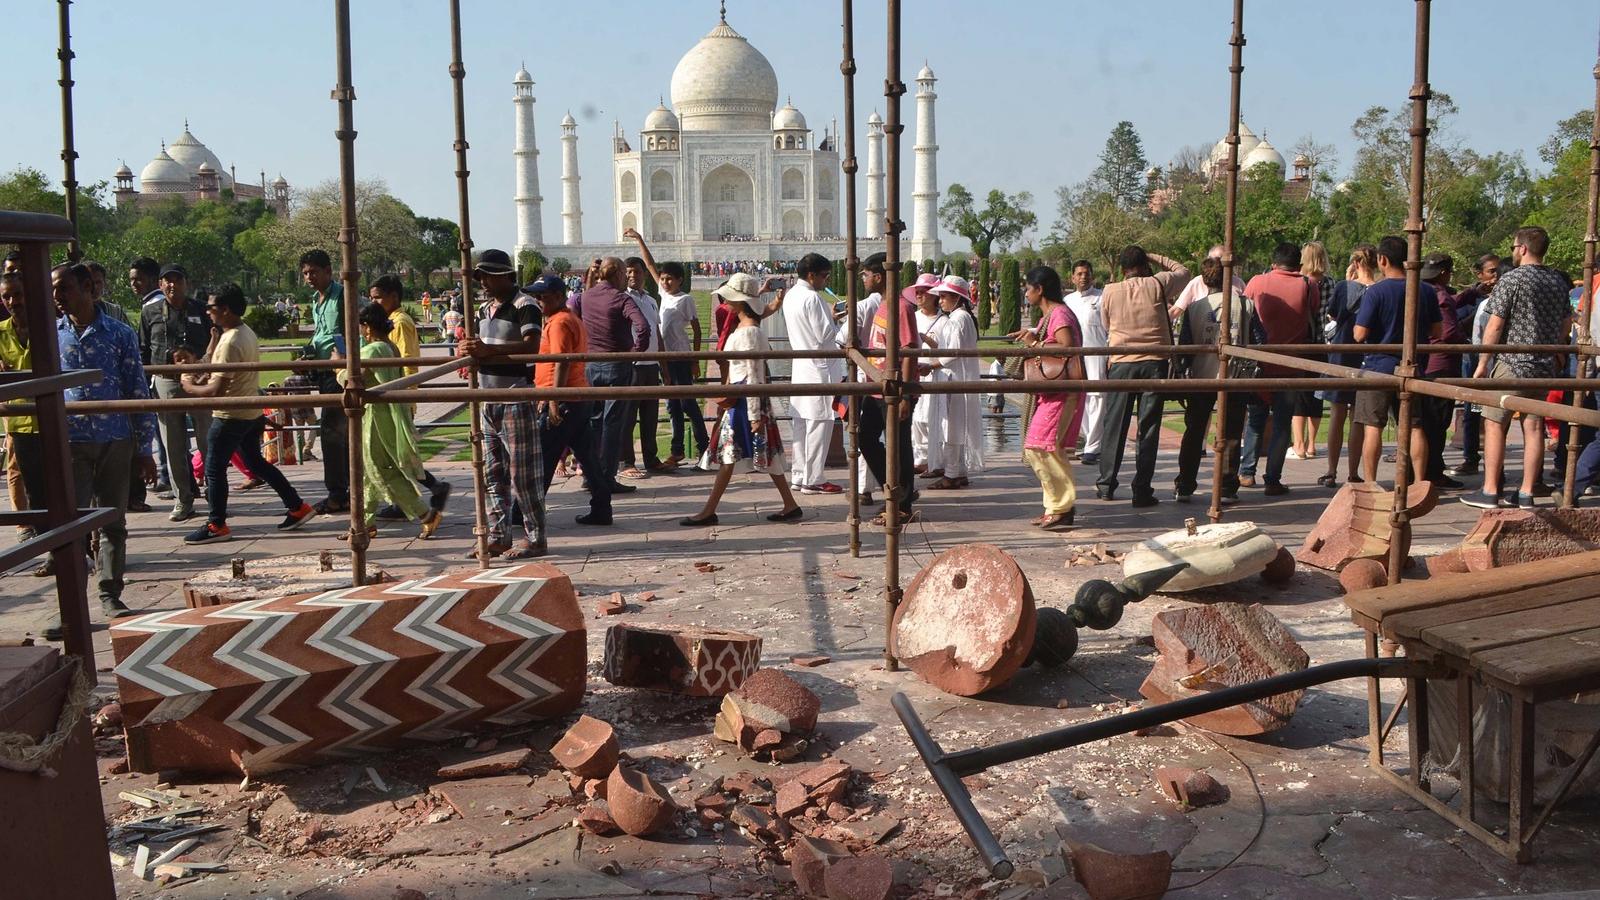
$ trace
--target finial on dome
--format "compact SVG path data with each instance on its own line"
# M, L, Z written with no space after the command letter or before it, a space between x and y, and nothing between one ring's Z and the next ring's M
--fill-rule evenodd
M727 24L726 19L726 0L721 0L720 7L720 19L722 24Z
M185 117L184 124L184 129L186 132L189 131L189 121Z

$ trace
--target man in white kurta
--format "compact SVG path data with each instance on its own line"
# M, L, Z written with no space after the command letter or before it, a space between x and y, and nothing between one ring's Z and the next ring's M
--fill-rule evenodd
M1086 260L1080 260L1073 266L1072 281L1075 291L1064 298L1064 302L1077 319L1081 330L1084 347L1105 347L1108 343L1108 333L1100 308L1102 291L1094 286L1092 265ZM1101 442L1100 426L1104 397L1102 392L1085 392L1084 397L1084 409L1081 432L1084 436L1083 462L1091 466L1097 462ZM1108 356L1085 356L1084 361L1087 378L1094 380L1106 379Z
M787 291L782 301L782 316L791 348L797 351L838 350L840 342L831 304L821 293L831 273L831 262L819 254L808 254L799 261L796 284ZM793 452L792 482L802 494L840 494L843 489L825 479L824 472L835 421L832 395L792 396L790 400L791 447ZM843 374L843 361L839 359L798 358L793 361L791 384L827 384L840 382Z

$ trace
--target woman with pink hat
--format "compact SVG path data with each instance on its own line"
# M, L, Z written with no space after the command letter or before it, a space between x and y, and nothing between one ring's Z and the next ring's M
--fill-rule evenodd
M969 474L982 468L982 439L981 396L977 394L947 394L942 433L937 436L941 446L944 472L929 488L943 490L965 487L969 484ZM976 350L978 344L978 329L970 311L971 287L964 277L950 275L929 291L937 298L943 313L935 329L934 338L942 349ZM957 381L975 381L980 379L980 360L974 356L935 357L930 364L933 373Z
M939 479L945 477L942 435L947 404L945 394L925 394L917 401L912 421L914 471L923 479ZM921 274L912 286L916 307L915 318L918 341L922 347L935 348L940 345L935 335L944 317L937 297L931 291L942 283L940 277L930 272ZM919 360L918 373L933 381L946 380L944 373L932 369L927 358Z

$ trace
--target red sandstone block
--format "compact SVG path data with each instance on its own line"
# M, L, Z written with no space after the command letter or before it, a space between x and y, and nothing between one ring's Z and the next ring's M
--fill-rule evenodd
M618 764L611 774L607 786L607 802L612 818L622 830L633 836L645 836L661 830L671 824L677 807L664 789L643 773Z
M1295 559L1328 571L1339 571L1352 559L1386 559L1389 551L1391 530L1390 515L1393 505L1393 492L1369 482L1343 485L1330 502L1306 538ZM1408 516L1412 521L1431 512L1438 500L1431 482L1423 481L1408 486L1406 502ZM1410 536L1401 536L1408 551Z
M164 768L260 772L284 765L316 763L372 748L459 737L480 723L513 724L566 714L581 702L586 679L586 641L583 616L568 577L549 564L533 563L487 571L469 570L423 579L192 609L163 611L115 621L111 635L132 767L150 773Z
M721 696L739 687L759 666L762 642L757 636L737 632L689 627L629 623L613 625L607 630L603 675L612 684L697 696Z
M826 898L825 874L828 868L839 861L851 858L851 854L844 845L834 841L802 835L795 842L790 851L791 872L797 885L806 895L816 898Z
M568 730L560 741L550 751L561 766L568 771L585 779L605 778L616 766L620 752L620 746L611 726L606 722L584 715Z
M883 857L867 856L839 860L826 868L824 880L829 900L889 900L893 891L893 869L891 863Z
M587 805L579 814L578 821L581 827L598 836L612 836L622 833L622 830L611 815L607 801L603 799L598 799Z
M1165 851L1143 854L1122 854L1110 852L1093 844L1071 842L1070 847L1074 876L1093 900L1145 900L1162 897L1170 883L1172 856Z
M761 669L747 679L737 691L724 696L719 716L725 720L727 731L742 748L751 749L758 734L769 730L789 734L805 734L815 728L820 708L820 701L815 694L785 673L774 669Z
M1459 552L1465 571L1482 571L1487 569L1543 560L1600 549L1600 508L1584 509L1541 508L1533 510L1484 510L1474 528L1463 540Z
M436 774L441 779L459 779L511 773L526 765L532 754L532 750L528 748L520 748L441 767Z
M1387 583L1387 574L1384 564L1374 559L1363 558L1351 560L1338 574L1341 586L1347 594L1382 586Z
M1033 644L1036 622L1034 599L1028 581L1014 560L998 547L982 543L958 546L939 555L913 579L895 613L890 639L895 654L923 679L945 691L964 696L974 696L1006 683L1023 664Z
M1241 685L1284 673L1305 670L1310 658L1277 619L1259 604L1247 606L1228 602L1165 612L1156 615L1152 629L1156 647L1162 654L1140 688L1141 694L1154 702L1165 703L1226 687ZM1288 723L1304 691L1294 691L1186 719L1190 724L1218 733L1244 736L1268 733Z

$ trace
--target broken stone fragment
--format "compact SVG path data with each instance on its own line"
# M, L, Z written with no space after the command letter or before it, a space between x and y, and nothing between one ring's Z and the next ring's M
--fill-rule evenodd
M1153 619L1152 632L1160 656L1139 689L1142 695L1155 703L1165 703L1304 669L1309 665L1309 656L1272 614L1261 606L1225 602L1207 606L1161 612ZM1282 727L1289 722L1304 691L1294 691L1188 718L1184 721L1209 731L1239 736L1264 734Z
M616 765L621 750L612 726L605 722L583 714L550 752L564 769L585 779L606 777Z
M604 655L603 674L608 681L619 686L643 688L693 696L712 697L721 696L740 687L759 667L762 645L761 638L745 633L697 627L628 623L611 626L607 631Z
M594 779L585 779L582 785L582 792L587 799L604 799L607 794L607 780L603 778L598 778Z
M1229 798L1228 790L1207 773L1189 767L1160 767L1155 772L1154 779L1163 792L1173 801L1187 807L1198 808L1224 802Z
M608 802L602 799L591 802L581 811L577 819L581 827L598 836L613 836L623 832L610 813Z
M806 895L816 898L828 897L825 879L827 869L837 862L851 858L851 854L843 844L829 840L807 836L800 836L789 850L791 872L797 885Z
M1353 559L1339 574L1339 581L1346 594L1382 586L1387 583L1387 573L1384 565L1375 559Z
M1341 571L1347 562L1361 558L1377 560L1387 559L1391 540L1390 518L1393 505L1393 491L1369 482L1345 483L1334 496L1309 533L1296 557L1298 561L1330 571ZM1414 521L1432 511L1439 497L1431 482L1421 481L1408 486L1406 501L1408 521ZM1402 546L1409 548L1409 535L1402 535Z
M1036 621L1034 598L1027 579L1012 557L993 545L978 543L959 546L937 556L912 580L896 610L890 634L892 653L926 681L946 692L972 697L1004 684L1021 667L1033 644Z
M749 772L737 772L722 778L722 786L724 790L737 794L746 794L755 793L770 788L772 784L766 779Z
M759 732L754 738L749 749L755 752L762 752L771 750L781 744L783 740L783 733L778 731L769 729Z
M436 776L443 779L459 779L510 773L523 768L529 760L533 751L529 748L519 748L491 755L481 756L474 759L441 767Z
M807 668L812 668L827 664L831 662L831 657L824 655L795 655L790 657L790 662L795 665Z
M729 820L759 839L770 842L786 840L790 833L788 826L781 820L775 818L754 805L741 803L733 808L728 815Z
M1487 510L1481 513L1473 529L1462 541L1459 551L1464 567L1461 571L1476 571L1542 560L1600 549L1600 508L1574 509L1539 508L1532 510L1521 509Z
M1160 897L1166 892L1171 878L1172 855L1165 851L1142 854L1116 854L1091 843L1069 842L1074 877L1085 889L1092 900L1147 900Z
M893 869L889 860L875 855L838 860L825 869L824 882L829 900L889 900L893 891Z
M677 808L666 791L644 773L619 765L612 770L607 783L607 802L612 818L622 830L633 836L644 836L659 831L671 824Z
M1292 579L1296 570L1296 562L1292 553L1286 548L1280 546L1275 556L1262 571L1261 576L1264 581L1270 584L1286 584Z
M1437 555L1427 558L1425 562L1426 568L1430 577L1438 577L1442 575L1464 573L1469 571L1468 565L1463 556L1460 548L1451 548Z
M718 718L725 719L724 733L731 735L740 746L748 750L752 748L758 735L765 731L773 731L785 734L806 734L815 728L820 708L820 700L815 694L788 675L776 669L761 669L748 678L738 690L724 696Z
M1128 578L1184 562L1190 566L1168 579L1159 589L1165 593L1180 593L1234 582L1262 572L1276 557L1279 549L1278 543L1252 522L1230 522L1199 525L1191 531L1186 528L1167 532L1142 542L1133 548L1123 560L1124 577Z
M625 600L620 592L614 592L602 601L598 609L600 614L608 616L621 614L626 611L626 604Z
M779 817L787 818L802 814L810 803L809 793L806 786L797 779L787 782L778 788L775 803L775 811Z

